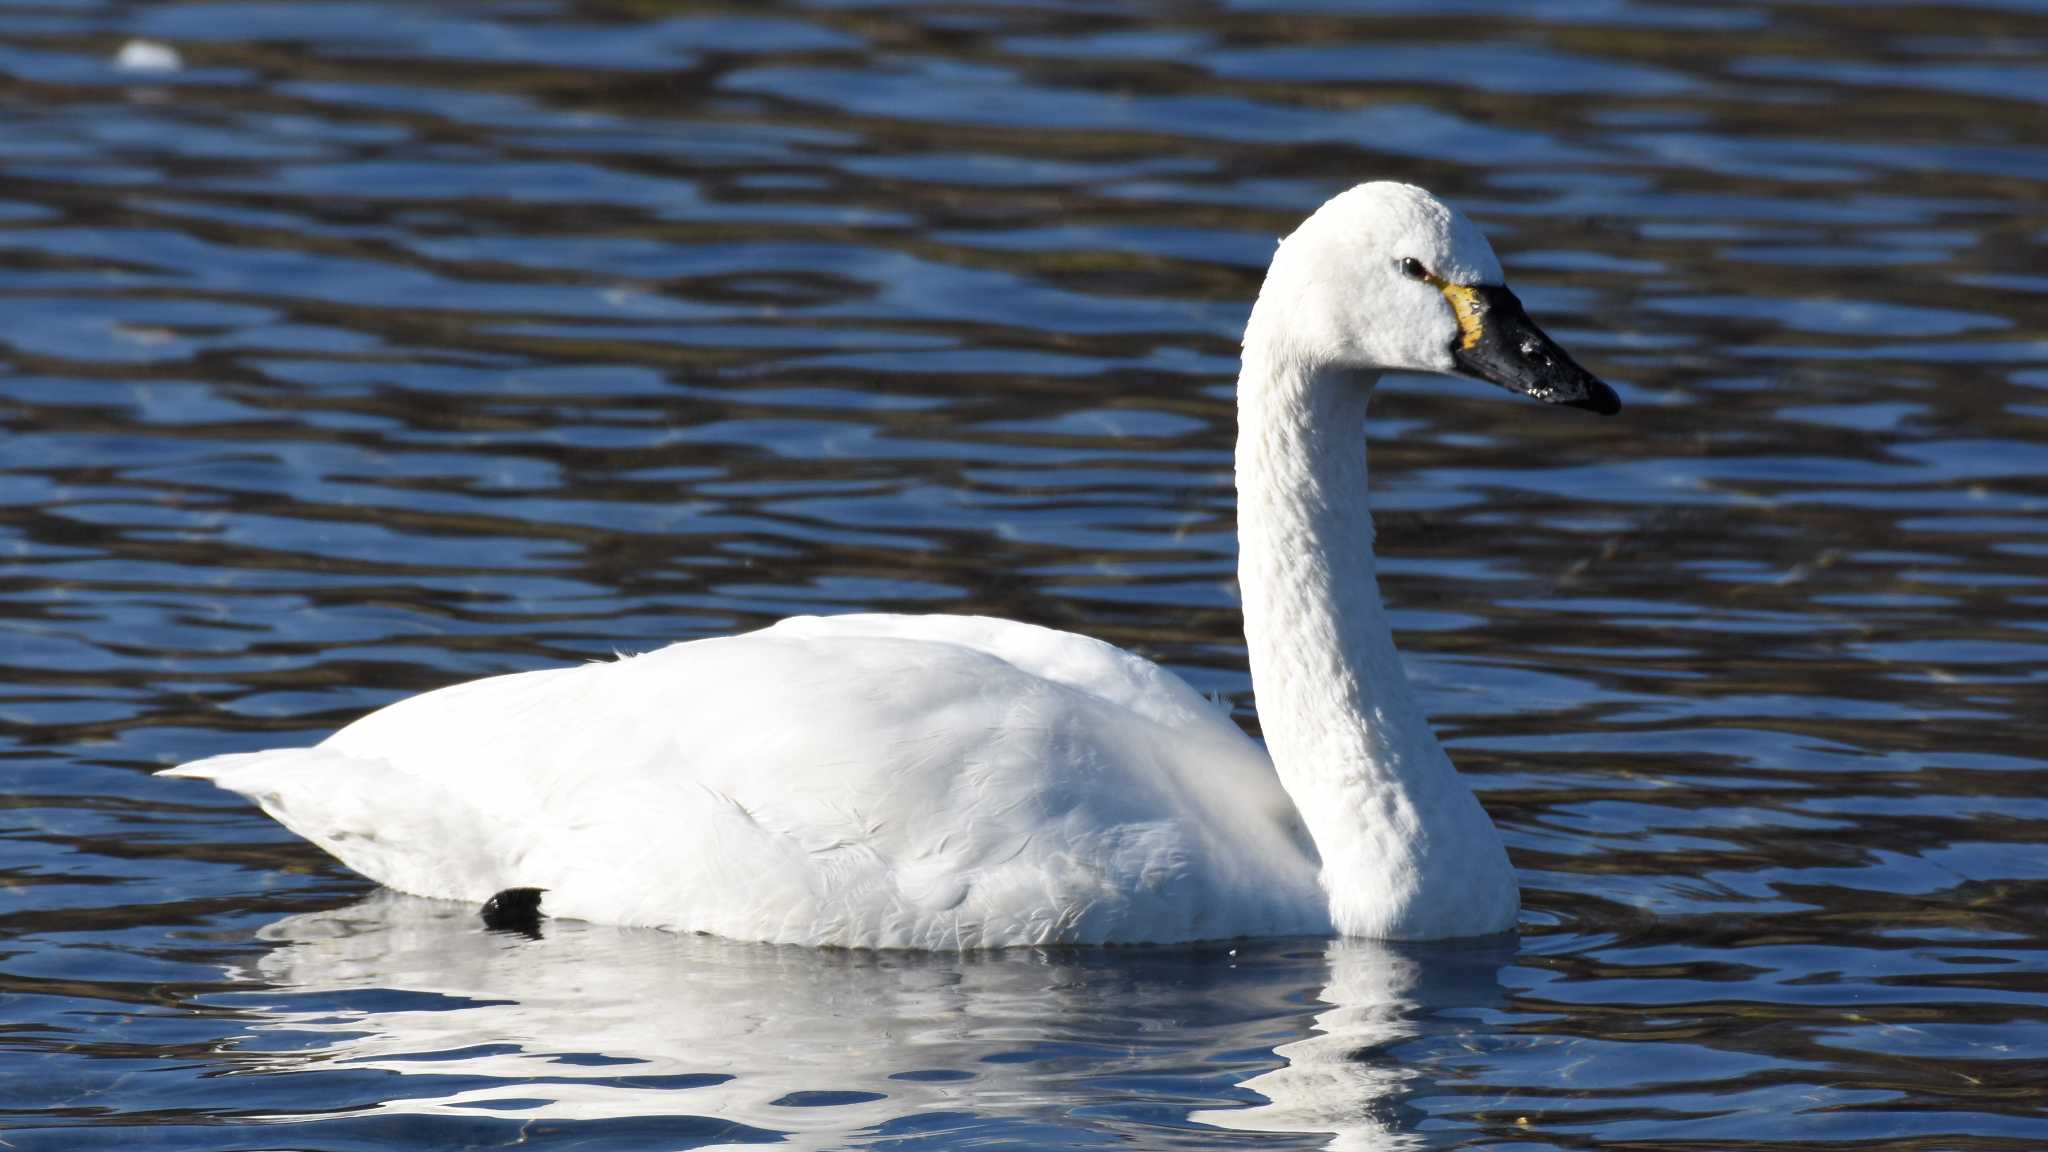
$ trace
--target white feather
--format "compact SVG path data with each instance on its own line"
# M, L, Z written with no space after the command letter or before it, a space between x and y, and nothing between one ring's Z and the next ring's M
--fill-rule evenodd
M508 887L542 887L551 915L778 942L945 950L1043 943L1168 942L1280 933L1426 937L1495 933L1512 926L1518 903L1513 873L1493 826L1437 744L1409 689L1386 625L1374 578L1361 420L1378 369L1447 370L1457 322L1439 292L1398 275L1402 256L1469 280L1498 280L1499 266L1477 229L1419 188L1374 183L1336 197L1280 246L1248 329L1239 401L1240 574L1255 690L1273 759L1170 671L1093 639L1000 619L871 615L791 619L754 634L696 641L617 661L473 681L399 702L353 723L317 747L219 757L169 770L249 795L274 817L372 879L416 895L481 901Z

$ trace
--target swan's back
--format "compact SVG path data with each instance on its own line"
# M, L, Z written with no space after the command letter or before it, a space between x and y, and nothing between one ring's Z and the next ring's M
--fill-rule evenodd
M708 932L735 938L852 946L949 948L1054 942L1167 941L1330 930L1312 851L1265 755L1223 714L1168 671L1097 640L992 618L876 616L791 619L757 633L685 643L629 659L471 682L401 701L352 724L316 748L219 757L177 770L252 796L273 816L372 879L414 894L479 901L506 887L542 887L553 915Z

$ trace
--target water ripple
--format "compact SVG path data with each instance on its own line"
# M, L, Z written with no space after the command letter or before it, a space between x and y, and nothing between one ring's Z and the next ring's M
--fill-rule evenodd
M1220 1147L2041 1148L2048 1027L2041 683L2048 678L2048 332L2039 309L2046 24L2033 3L1249 2L1167 9L854 3L676 9L555 3L0 5L0 173L0 753L12 780L0 843L0 1055L9 1141L21 1147L851 1146ZM1384 583L1418 689L1509 842L1526 894L1519 940L1424 948L1284 940L1220 949L931 957L825 954L557 923L538 942L481 932L468 910L383 896L233 798L146 776L183 758L316 739L370 707L459 679L606 656L818 610L982 611L1081 630L1160 658L1255 722L1235 604L1230 456L1236 340L1275 237L1326 195L1368 176L1424 181L1480 218L1534 312L1626 396L1625 417L1597 424L1531 411L1478 384L1400 375L1383 383L1371 432ZM176 46L182 71L124 71L113 56L136 36Z

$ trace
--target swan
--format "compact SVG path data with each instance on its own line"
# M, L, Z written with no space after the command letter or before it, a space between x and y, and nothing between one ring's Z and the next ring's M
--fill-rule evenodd
M748 634L691 641L611 662L490 677L404 699L355 721L314 747L220 755L166 770L238 792L355 871L403 893L477 903L510 890L542 890L549 916L769 942L845 947L962 950L1024 945L1158 943L1284 935L1427 939L1496 934L1513 928L1520 904L1516 878L1496 829L1437 741L1404 676L1375 580L1362 422L1381 371L1470 375L1550 403L1612 414L1619 399L1536 327L1510 290L1487 239L1460 212L1415 186L1375 181L1332 197L1278 245L1245 331L1238 394L1239 577L1250 666L1266 749L1173 673L1101 641L1025 623L981 617L872 614L792 618Z

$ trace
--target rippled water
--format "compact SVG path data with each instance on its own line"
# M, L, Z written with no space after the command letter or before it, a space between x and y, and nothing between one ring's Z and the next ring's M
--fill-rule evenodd
M2048 275L2048 16L2037 3L1249 2L1223 7L871 5L52 3L0 6L0 752L10 810L0 844L0 1129L17 1149L675 1148L779 1140L798 1146L2038 1149L2048 1145ZM381 896L229 795L147 775L182 758L315 739L368 708L440 684L757 625L793 611L983 611L1090 632L1160 658L1253 717L1232 586L1231 430L1235 340L1273 239L1330 192L1368 176L1419 180L1460 202L1487 227L1532 311L1626 398L1621 418L1539 410L1472 383L1390 379L1371 428L1384 576L1419 689L1512 845L1527 904L1519 940L1491 947L1280 941L1217 949L935 957L806 952L557 923L537 942L481 932L471 910ZM121 71L110 62L130 36L174 44L182 71Z

